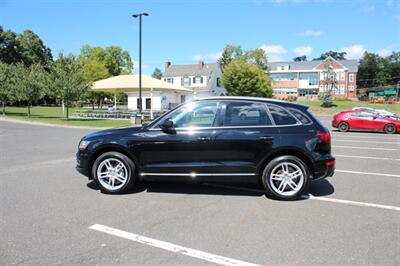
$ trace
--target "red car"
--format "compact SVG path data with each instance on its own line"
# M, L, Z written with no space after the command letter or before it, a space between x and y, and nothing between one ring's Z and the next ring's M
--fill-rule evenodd
M393 134L400 131L400 121L387 117L378 116L374 113L368 111L358 110L352 110L350 111L344 111L334 116L332 121L332 125L334 128L338 128L341 132L345 132L351 130L381 131L383 131L389 134Z

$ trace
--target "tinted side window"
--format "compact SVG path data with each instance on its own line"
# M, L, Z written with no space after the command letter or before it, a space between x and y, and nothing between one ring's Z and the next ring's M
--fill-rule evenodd
M214 120L218 107L217 102L193 102L186 104L166 118L172 120L175 128L194 127L212 127Z
M223 119L223 126L260 126L271 125L271 122L269 118L264 104L247 102L230 102L226 104L225 115Z
M353 112L349 114L353 117L361 117L361 113L359 112Z
M276 125L295 125L297 122L297 120L286 110L282 107L276 105L270 104L268 104L268 107L272 117L275 122Z
M309 118L307 114L297 109L293 108L287 108L302 124L307 125L312 124L312 120Z

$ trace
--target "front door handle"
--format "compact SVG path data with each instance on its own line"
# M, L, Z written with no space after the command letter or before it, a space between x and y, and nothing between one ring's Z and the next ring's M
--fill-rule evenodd
M271 136L263 136L259 138L260 140L268 142L272 142L274 138Z
M205 136L202 136L198 137L198 140L201 141L208 141L211 139L209 137Z

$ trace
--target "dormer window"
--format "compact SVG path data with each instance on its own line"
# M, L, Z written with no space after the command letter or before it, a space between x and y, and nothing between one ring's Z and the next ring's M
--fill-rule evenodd
M199 76L195 76L197 77L193 77L193 83L196 84L202 84L203 82L203 77Z
M173 78L164 78L164 81L169 83L173 83Z
M183 77L182 80L182 86L186 87L190 86L190 78L188 77Z
M281 71L290 70L290 66L288 65L278 65L277 68L278 71Z

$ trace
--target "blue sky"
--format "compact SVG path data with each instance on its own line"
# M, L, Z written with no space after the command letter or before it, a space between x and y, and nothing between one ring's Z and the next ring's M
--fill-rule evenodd
M165 60L169 60L176 64L194 63L201 59L207 62L214 62L226 44L239 44L245 49L264 48L272 61L289 60L298 55L306 54L309 58L313 58L328 50L346 51L349 58L359 58L365 49L383 55L400 50L400 0L241 0L185 0L149 0L129 1L117 0L113 1L77 0L30 0L0 0L0 23L4 28L19 32L29 28L38 34L52 50L54 55L61 51L65 53L79 53L80 47L85 44L102 46L117 45L130 52L134 60L138 60L138 21L132 18L131 13L146 12L151 14L143 20L143 53L144 73L150 74L156 66L163 70Z

